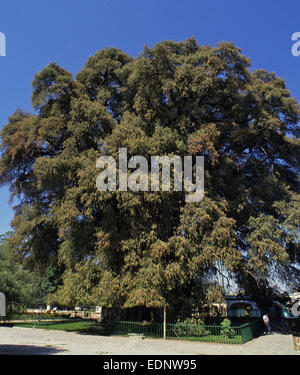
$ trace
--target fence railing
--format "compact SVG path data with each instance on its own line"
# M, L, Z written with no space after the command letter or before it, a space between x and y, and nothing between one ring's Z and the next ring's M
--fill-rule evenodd
M261 323L258 321L254 321L238 326L231 326L229 330L225 330L219 325L186 324L186 323L167 323L166 338L171 339L188 340L206 342L229 344L242 344L250 340L259 335L262 331ZM133 334L142 334L147 337L159 338L163 337L163 323L145 323L121 321L108 321L102 323L103 327L108 334L122 335Z
M241 335L240 328L236 326L230 326L230 332L224 332L221 326L217 325L208 325L190 324L179 323L175 324L167 324L167 337L174 339L182 339L198 341L205 342L210 342L230 344L238 344L242 343L242 339Z

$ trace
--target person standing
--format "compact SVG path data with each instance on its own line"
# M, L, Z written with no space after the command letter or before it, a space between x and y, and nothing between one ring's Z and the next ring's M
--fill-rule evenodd
M267 314L266 314L263 316L263 320L266 327L267 333L271 334L271 330L270 323L269 315Z

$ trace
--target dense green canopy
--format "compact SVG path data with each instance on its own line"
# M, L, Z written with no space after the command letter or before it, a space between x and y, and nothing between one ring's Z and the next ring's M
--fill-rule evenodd
M292 288L299 288L299 230L300 226L299 173L300 145L299 106L286 87L284 80L265 70L250 71L250 62L233 43L220 43L217 47L199 46L193 38L182 42L164 41L151 48L146 47L140 56L133 58L116 48L108 48L97 52L75 77L53 62L34 77L32 102L36 112L32 114L16 111L2 131L1 183L10 185L12 196L19 199L13 222L15 233L10 242L11 247L26 266L43 272L51 263L60 267L60 285L51 299L65 305L84 304L129 307L141 305L148 307L175 306L179 308L204 303L215 293L217 276L231 277L245 293L257 294L279 281ZM102 155L111 155L118 159L119 147L127 147L129 157L140 154L150 160L151 155L205 156L205 198L199 203L186 203L184 192L100 192L96 187L96 160Z
M39 281L36 274L24 269L17 263L11 259L11 253L7 243L10 233L6 233L5 235L0 235L0 292L4 293L6 297L6 312L7 316L14 312L20 312L26 307L35 307L42 300L39 285Z

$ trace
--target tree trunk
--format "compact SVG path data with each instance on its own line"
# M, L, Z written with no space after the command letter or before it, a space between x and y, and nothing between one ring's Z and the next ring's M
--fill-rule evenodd
M166 335L167 321L166 306L165 304L164 307L164 316L163 331L163 338L166 339Z

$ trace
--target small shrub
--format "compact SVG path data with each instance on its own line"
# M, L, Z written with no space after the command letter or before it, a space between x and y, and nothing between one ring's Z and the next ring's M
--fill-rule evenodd
M198 319L197 320L192 317L187 319L182 322L177 322L174 327L174 329L176 333L179 337L197 337L204 336L210 333L206 330L203 321Z
M235 335L235 331L232 327L231 329L231 321L229 319L225 318L221 324L221 335L222 335L226 338L231 338Z

